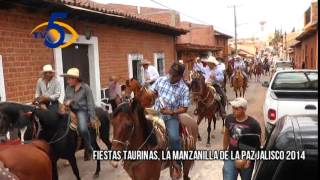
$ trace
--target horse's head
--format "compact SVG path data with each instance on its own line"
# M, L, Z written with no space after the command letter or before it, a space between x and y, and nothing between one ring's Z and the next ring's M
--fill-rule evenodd
M132 149L137 149L145 143L144 145L156 145L156 138L152 132L152 126L145 117L144 110L143 108L137 100L133 100L131 103L126 102L121 104L115 109L112 120L113 130L112 150L124 150L129 148Z
M128 92L130 95L133 91L134 94L134 98L139 101L142 107L151 107L154 103L155 101L153 93L149 91L147 87L141 86L138 81L134 79L131 79L126 81L126 87L129 89Z
M234 75L235 79L238 79L242 77L241 68L240 70L239 68L235 70L235 77Z
M191 76L191 78L190 89L194 100L197 101L200 97L202 93L203 89L205 85L205 79L201 72L194 72Z
M0 135L6 134L6 133L14 128L21 128L26 126L32 122L33 112L33 108L30 106L20 104L16 103L6 102L4 102L0 104Z

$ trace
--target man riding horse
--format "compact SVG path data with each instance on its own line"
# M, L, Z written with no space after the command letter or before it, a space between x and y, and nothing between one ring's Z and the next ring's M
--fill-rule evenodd
M71 68L66 72L68 73L61 75L67 78L68 85L66 89L64 104L68 107L76 114L78 121L78 128L81 135L84 141L85 148L88 155L86 160L90 159L92 155L93 149L91 143L91 139L90 134L88 128L88 120L90 120L91 125L95 124L96 118L95 105L92 92L88 84L83 82L80 77L79 69L75 68Z
M169 144L170 150L181 150L182 148L180 143L179 132L179 125L178 114L186 113L189 106L189 91L188 87L183 80L183 76L185 68L185 66L178 62L174 62L170 69L169 76L160 77L150 88L153 94L158 97L155 103L155 109L160 112L163 120L164 120L168 135L169 140ZM176 163L173 163L174 165L173 177L177 177L178 180L181 176L181 171L182 161L176 161Z
M55 72L51 65L49 64L48 64L43 66L42 77L38 79L36 87L35 98L37 100L41 103L43 102L47 102L46 104L46 108L57 113L59 108L59 104L58 100L60 96L61 92L61 87L59 82L55 76Z
M242 60L240 56L236 56L234 63L234 70L239 69L240 69L243 76L245 80L246 85L248 88L248 78L246 73L245 72L246 66L243 59ZM233 78L235 74L235 70L231 76L231 82L233 81ZM231 87L233 87L233 84L231 83Z
M209 56L209 58L208 59L204 59L203 62L207 63L210 69L210 72L205 81L206 83L211 85L215 88L216 92L220 95L220 99L216 99L219 103L220 108L220 113L222 117L224 117L226 113L225 110L224 105L223 105L226 99L225 100L225 96L221 86L223 82L224 78L223 70L220 65L219 67L219 62L213 56Z

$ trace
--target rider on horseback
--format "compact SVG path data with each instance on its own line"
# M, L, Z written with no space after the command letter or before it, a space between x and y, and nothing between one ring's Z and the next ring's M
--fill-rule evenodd
M223 118L226 114L223 104L225 101L225 96L223 91L221 85L224 79L223 69L219 66L219 62L213 56L209 56L209 58L202 61L206 63L207 63L210 69L210 73L205 81L207 82L205 83L212 85L220 96L220 99L216 99L219 103L221 117L222 116Z
M59 82L55 77L55 72L50 64L48 64L43 66L43 70L42 73L43 77L38 79L36 89L35 95L35 99L40 103L44 102L48 102L45 107L52 111L57 112L58 112L59 104L58 100L60 96L61 92L61 87Z
M182 146L181 148L179 133L179 124L178 115L182 113L186 113L190 102L189 97L189 91L188 87L183 80L183 74L185 69L184 65L178 62L174 62L170 69L169 76L160 77L149 89L158 97L155 103L155 109L160 112L163 120L164 120L168 135L169 141L170 150L181 150ZM173 177L181 177L181 170L182 162L177 160L177 163L174 163L174 167Z
M76 114L78 121L78 128L81 135L84 141L85 148L89 158L92 156L93 148L91 144L91 139L90 134L88 128L88 122L89 118L92 126L96 122L95 106L92 92L89 86L80 79L79 73L79 69L76 68L72 68L67 71L67 74L61 75L67 77L67 81L68 85L66 89L65 96L64 104L70 107L72 111Z
M246 73L245 72L246 66L243 59L242 60L240 56L236 56L234 63L234 70L239 69L240 69L243 76L245 80L246 84L247 88L248 86L248 78ZM231 76L231 83L233 80L233 78L235 74L235 70ZM233 87L233 85L234 84L230 83L231 87Z

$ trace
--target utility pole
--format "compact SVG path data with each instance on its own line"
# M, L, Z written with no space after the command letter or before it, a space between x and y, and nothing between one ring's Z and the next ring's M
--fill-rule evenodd
M235 44L234 43L235 47L235 55L239 54L238 53L237 42L237 25L238 27L237 20L236 11L236 7L240 6L238 5L231 5L233 6L228 6L228 8L233 8L234 14L234 30L235 28L234 33L235 40L234 42Z
M235 34L235 55L237 55L238 54L237 49L237 26L236 11L236 7L237 6L233 5L234 13L234 20Z

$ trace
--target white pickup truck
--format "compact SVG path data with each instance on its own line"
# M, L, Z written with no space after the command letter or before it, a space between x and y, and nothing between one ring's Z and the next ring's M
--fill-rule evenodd
M263 107L263 112L266 129L268 134L272 124L275 124L278 119L285 115L292 115L311 114L318 115L318 70L280 70L275 73L270 82L266 81L261 85L268 88L266 95L265 101Z

